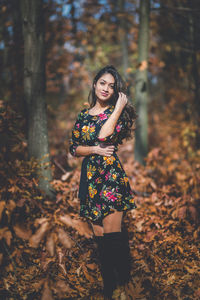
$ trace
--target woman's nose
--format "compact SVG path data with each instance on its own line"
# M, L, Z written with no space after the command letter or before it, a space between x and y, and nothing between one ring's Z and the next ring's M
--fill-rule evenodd
M105 91L108 91L108 85L105 85L104 88Z

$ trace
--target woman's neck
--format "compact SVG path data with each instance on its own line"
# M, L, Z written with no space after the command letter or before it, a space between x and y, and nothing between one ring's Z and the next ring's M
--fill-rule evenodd
M92 107L98 110L102 110L103 108L103 110L107 107L109 107L109 102L105 102L103 101L97 100L95 105L96 106Z

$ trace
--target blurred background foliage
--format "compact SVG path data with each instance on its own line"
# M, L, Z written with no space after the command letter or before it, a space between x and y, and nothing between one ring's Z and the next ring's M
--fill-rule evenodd
M61 107L67 111L72 110L78 111L83 103L87 101L88 94L94 74L104 65L109 64L116 66L127 81L130 97L134 102L134 94L135 76L137 68L139 15L138 16L139 1L135 0L79 0L44 0L45 19L46 63L46 97L50 115L55 113ZM190 1L184 0L151 0L150 24L149 64L148 73L150 90L149 91L149 116L151 121L155 113L155 107L159 106L161 111L171 104L171 114L181 114L184 120L188 120L195 126L199 126L199 75L200 27L199 23L200 9L199 1L195 0ZM1 67L0 82L0 97L5 100L9 100L13 108L23 116L25 114L23 100L23 46L22 23L19 0L9 1L1 0L0 21L0 61ZM197 139L197 128L192 135L185 133L187 137L195 134ZM199 148L199 143L196 139L195 145ZM175 96L181 92L180 98Z

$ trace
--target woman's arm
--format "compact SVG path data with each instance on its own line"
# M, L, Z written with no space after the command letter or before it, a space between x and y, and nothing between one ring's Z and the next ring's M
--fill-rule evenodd
M111 156L113 154L114 150L115 147L112 145L104 146L106 145L90 146L81 146L81 145L77 147L75 152L75 156L86 156L94 154L97 154L103 156Z
M116 103L115 108L113 112L109 118L104 124L101 129L98 137L99 139L103 139L107 137L108 136L112 135L117 124L117 122L124 108L128 101L126 95L122 93L119 93L119 97Z

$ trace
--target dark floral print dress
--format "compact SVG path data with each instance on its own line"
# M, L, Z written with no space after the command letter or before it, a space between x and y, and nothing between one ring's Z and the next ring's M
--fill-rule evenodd
M104 112L97 115L90 115L88 109L83 109L79 114L73 129L72 132L72 137L70 141L70 153L74 156L76 156L76 149L79 145L88 146L92 146L102 144L102 145L107 144L115 145L115 150L112 156L108 157L95 154L87 156L83 159L81 173L79 192L80 204L80 215L94 221L101 221L107 215L114 212L115 210L120 211L125 211L136 208L133 191L131 190L127 176L116 153L119 142L119 133L126 129L127 123L120 117L114 130L113 134L102 139L98 138L100 130L103 125L112 113L114 109L113 105L107 108Z

